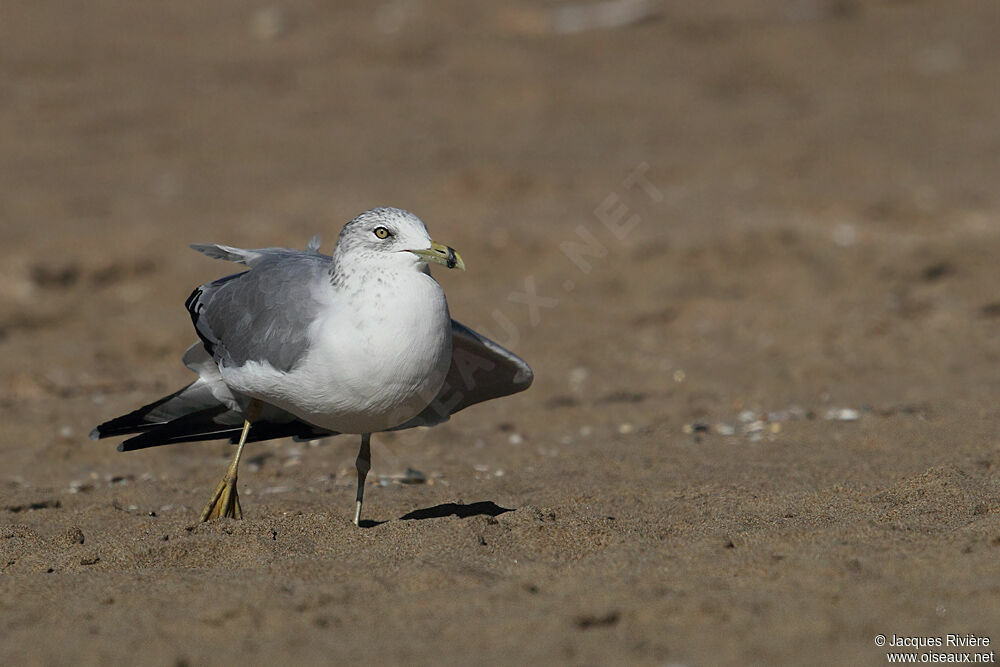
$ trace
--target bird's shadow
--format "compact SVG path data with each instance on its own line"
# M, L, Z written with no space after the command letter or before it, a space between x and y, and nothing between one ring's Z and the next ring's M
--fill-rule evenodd
M491 501L481 501L469 504L447 503L427 508L415 510L401 517L400 520L420 520L438 518L455 515L462 519L474 516L488 516L495 517L507 512L513 511L513 509L502 507Z
M476 516L486 516L495 517L507 512L515 511L511 508L504 508L491 501L481 501L469 504L446 503L427 508L415 510L400 517L399 520L420 520L440 518L454 515L460 518L466 518ZM362 520L359 525L363 528L371 528L387 522L383 521Z

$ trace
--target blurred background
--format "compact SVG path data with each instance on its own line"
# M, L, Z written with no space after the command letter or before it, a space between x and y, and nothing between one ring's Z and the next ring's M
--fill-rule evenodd
M69 518L26 512L6 517L29 532L8 567L87 569L58 535L84 520L134 535L110 507L113 499L146 511L171 503L180 533L223 468L226 445L190 446L117 458L111 444L86 441L90 427L191 380L178 358L194 338L182 303L192 288L232 270L187 249L189 242L302 247L316 233L328 253L345 221L381 204L411 209L467 260L465 274L439 272L454 317L510 346L536 369L530 392L464 412L441 429L376 438L375 469L391 476L412 467L452 482L371 495L382 521L436 503L486 499L508 508L539 506L576 521L492 554L482 579L444 580L441 595L491 592L521 548L539 568L528 585L561 592L546 603L499 602L481 623L541 623L539 658L559 660L755 659L797 661L816 648L805 637L822 634L825 649L863 661L877 658L868 638L890 617L932 633L948 621L970 631L1000 616L983 583L1000 495L995 483L1000 307L994 263L1000 249L1000 7L992 0L521 1L393 0L374 2L78 2L3 0L0 14L0 405L8 416L0 443L7 508L48 502ZM326 470L335 498L309 496L306 472L278 463L303 456L286 443L246 483L278 488L254 514L347 510L355 444L338 440L311 456L309 476ZM109 538L100 568L116 572L136 567L136 555ZM942 589L931 575L954 568L956 530L974 554ZM575 551L552 551L557 541L606 558L574 572L560 569ZM10 592L45 618L57 612L27 587ZM890 564L909 548L923 566L906 575ZM769 589L784 558L799 565L793 580ZM203 566L171 551L157 566ZM574 605L601 595L620 602L582 611ZM389 655L431 655L419 640ZM751 548L737 566L728 559L733 545ZM759 628L784 633L784 641L767 643ZM774 517L813 517L790 528ZM368 657L359 643L337 655Z
M157 376L147 348L160 348L166 369L191 336L180 306L191 287L225 270L186 250L188 242L302 246L313 233L323 234L328 252L343 222L376 204L411 208L440 236L469 256L472 274L444 277L456 315L498 333L497 308L544 354L592 356L586 346L641 335L632 350L592 350L645 376L649 367L673 371L681 355L664 341L667 321L696 307L732 306L752 298L796 300L753 332L756 313L695 313L690 323L743 348L733 361L742 368L768 338L798 332L797 345L826 347L802 352L767 346L801 377L833 353L864 370L884 356L852 350L839 329L818 340L805 312L836 313L840 321L918 311L938 294L915 293L907 280L928 271L930 284L968 263L991 261L981 242L995 239L996 224L998 16L991 2L816 0L686 3L621 0L616 2L480 3L401 0L378 3L194 4L12 2L5 3L0 44L0 181L5 242L0 313L13 367L34 377L57 362L73 365L99 351L112 363L135 362ZM547 306L532 309L509 299L529 274ZM967 286L972 308L989 304L983 281ZM631 331L606 327L609 315L648 323ZM971 253L953 261L939 246L946 238ZM686 350L724 362L716 339L706 349ZM74 338L60 335L72 317L80 318ZM572 341L558 335L567 320L577 327Z

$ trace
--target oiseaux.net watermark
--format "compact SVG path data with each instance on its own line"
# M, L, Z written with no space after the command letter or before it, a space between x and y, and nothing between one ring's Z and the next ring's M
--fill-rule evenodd
M891 649L886 652L886 660L891 663L970 663L996 663L996 658L994 650L988 650L992 643L990 637L968 633L964 634L924 635L902 635L893 633L889 635L879 634L875 636L874 643L877 647Z

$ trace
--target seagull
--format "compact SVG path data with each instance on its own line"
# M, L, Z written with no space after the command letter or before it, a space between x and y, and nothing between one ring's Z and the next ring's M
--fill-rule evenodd
M183 354L183 363L199 377L193 383L148 405L97 426L89 436L95 439L139 433L119 444L119 452L184 442L225 439L238 446L233 460L199 519L204 522L218 517L243 518L237 490L238 466L246 443L285 437L309 440L340 434L360 434L354 524L360 525L365 481L371 466L370 440L373 433L440 424L468 406L528 389L533 379L532 369L514 353L451 318L443 289L431 276L429 263L464 271L464 260L449 246L433 241L419 217L405 210L383 207L363 212L343 227L331 256L319 253L320 239L314 236L304 251L282 248L244 249L218 244L195 244L190 247L210 257L243 264L249 269L199 286L185 302L199 340Z

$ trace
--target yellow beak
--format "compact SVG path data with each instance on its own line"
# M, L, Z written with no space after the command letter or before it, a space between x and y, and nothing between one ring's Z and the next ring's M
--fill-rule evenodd
M464 262L460 256L452 247L436 242L432 241L430 249L408 250L427 262L440 264L445 266L450 269L457 268L461 270L465 270L465 266Z

